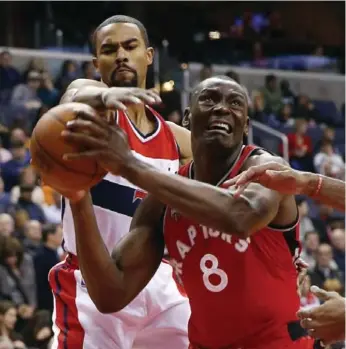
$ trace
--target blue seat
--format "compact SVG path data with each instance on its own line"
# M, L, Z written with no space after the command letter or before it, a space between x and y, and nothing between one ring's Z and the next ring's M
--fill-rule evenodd
M321 121L328 123L338 124L339 123L341 118L336 106L334 102L332 101L315 100L313 102L315 106L315 107L321 115Z

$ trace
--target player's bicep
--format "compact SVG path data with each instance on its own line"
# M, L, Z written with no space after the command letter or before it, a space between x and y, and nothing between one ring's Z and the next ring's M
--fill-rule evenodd
M183 165L191 161L192 159L191 140L191 136L190 131L182 127L171 122L167 122L171 129L178 145L180 152L181 157L180 161Z

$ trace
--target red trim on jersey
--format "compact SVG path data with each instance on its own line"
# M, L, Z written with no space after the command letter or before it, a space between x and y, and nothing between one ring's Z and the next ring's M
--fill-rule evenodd
M172 131L163 118L154 110L147 105L147 109L152 113L155 118L157 123L157 127L152 133L145 136L140 134L126 114L122 111L118 111L117 120L118 125L124 130L128 137L129 144L132 150L146 157L157 159L179 160L179 153L176 141Z
M244 164L245 162L254 150L259 149L259 147L252 145L247 145L242 149L241 154L238 160L232 169L228 177L228 178L232 178L236 176Z
M60 264L53 268L49 274L49 280L55 299L55 308L56 314L55 323L60 331L58 338L58 349L79 349L83 347L84 337L84 330L79 321L78 316L78 312L76 304L76 281L74 273L76 268L73 268L67 259L64 264Z

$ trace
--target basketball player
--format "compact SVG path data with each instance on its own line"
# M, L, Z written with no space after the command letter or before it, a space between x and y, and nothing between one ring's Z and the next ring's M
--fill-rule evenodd
M330 206L343 212L345 211L345 182L340 180L313 173L305 172L294 170L289 167L278 163L271 162L252 167L246 171L226 182L224 186L231 186L235 185L239 187L237 194L241 192L249 182L254 182L266 187L280 192L284 194L296 195L301 194L306 195L317 200L322 203Z
M70 203L65 199L63 211L64 248L69 252L67 260L53 268L49 277L55 300L55 309L53 317L55 338L53 348L66 349L129 349L133 347L143 349L184 349L188 348L187 327L190 311L188 299L181 295L174 280L172 267L167 263L160 263L157 273L141 293L137 292L133 301L116 314L120 308L113 306L112 300L117 294L107 280L112 277L106 269L99 269L92 255L83 259L83 251L75 240L74 226ZM147 69L152 62L154 53L148 42L146 30L140 22L130 17L122 16L114 16L103 22L96 30L94 36L94 64L100 73L103 83L90 80L77 80L72 82L61 103L75 102L86 103L104 112L112 108L117 123L127 135L134 156L165 172L175 173L179 167L179 160L184 161L190 157L190 137L188 131L176 125L166 123L158 113L148 105L158 102L159 98L155 93L145 90ZM130 223L134 212L144 195L143 191L123 178L110 173L97 185L90 190L97 223L102 232L102 246L107 246L107 254L111 251L121 237L130 230ZM91 267L92 276L84 272L87 267ZM102 313L113 313L106 316Z
M278 163L270 162L269 163L252 167L242 173L236 177L225 183L225 187L235 185L240 186L236 194L239 195L249 183L254 182L266 187L280 192L284 194L301 194L309 196L324 204L328 205L344 212L345 210L345 182L318 174L294 170L287 166ZM328 292L312 285L311 291L325 303L315 308L299 311L298 315L301 319L301 325L308 330L312 337L321 339L326 345L345 339L345 298L334 292Z
M71 195L73 216L80 255L91 262L83 270L84 278L96 281L95 264L107 271L109 288L113 290L111 301L116 309L121 309L131 302L150 280L159 266L163 253L165 240L177 278L183 286L189 298L192 312L189 324L190 348L226 349L272 349L297 348L312 349L313 343L300 326L296 313L300 305L296 287L297 273L294 262L299 254L299 219L294 197L290 195L284 195L254 183L250 184L238 198L234 198L231 191L220 188L224 181L253 166L271 161L283 163L282 159L273 156L264 150L253 146L243 146L243 139L248 131L248 114L247 95L243 87L228 77L213 77L202 82L194 89L190 106L185 115L185 124L191 126L192 147L194 160L180 169L180 176L163 173L132 155L126 138L120 128L110 126L103 120L87 115L70 123L62 135L67 141L89 148L86 152L64 155L67 161L83 158L93 158L114 174L120 174L130 182L153 194L146 197L135 213L131 226L131 231L118 244L110 258L103 243L93 212L90 194L82 193Z

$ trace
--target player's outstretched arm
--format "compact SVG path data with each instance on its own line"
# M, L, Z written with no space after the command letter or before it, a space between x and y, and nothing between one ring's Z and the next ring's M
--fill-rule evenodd
M109 88L104 83L87 79L77 79L69 85L65 93L61 99L60 104L74 102L87 104L97 109L110 109L114 110L117 109L126 110L126 104L137 104L142 103L151 104L160 103L161 101L160 96L151 90L146 90L138 88L121 88L115 87Z
M164 241L160 224L164 206L151 196L146 197L136 211L131 224L131 231L117 244L111 256L103 241L97 225L90 195L86 195L83 199L71 204L75 228L78 259L81 272L91 298L100 312L105 313L111 313L119 311L132 301L151 279L159 266L164 252Z
M156 196L160 201L171 206L190 218L203 224L224 232L229 232L244 238L248 237L251 233L269 224L276 217L283 199L281 194L255 183L250 184L240 197L235 198L230 191L179 176L162 173L151 166L142 162L134 157L128 145L127 138L123 131L118 127L108 125L106 121L91 115L86 115L81 119L75 120L67 125L68 130L62 131L62 136L69 142L73 142L88 149L93 149L81 153L64 155L65 160L70 160L84 158L96 158L107 171L126 178L131 182ZM286 210L280 220L280 224L291 224L296 217L296 207L293 201L288 204L290 211L288 215ZM248 167L270 161L267 156L255 156L256 160L248 161ZM280 162L280 158L269 157L276 160Z
M344 212L345 210L345 182L340 180L335 179L317 174L294 170L285 165L273 162L270 162L265 164L254 166L245 171L236 177L225 183L225 186L238 186L237 193L241 193L246 186L251 182L260 184L268 188L279 191L284 194L296 195L301 194L306 195L322 203L333 207Z

